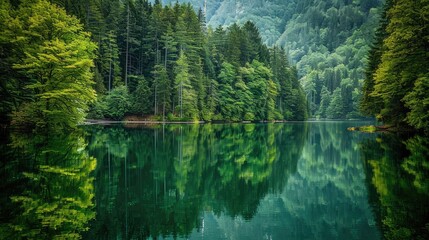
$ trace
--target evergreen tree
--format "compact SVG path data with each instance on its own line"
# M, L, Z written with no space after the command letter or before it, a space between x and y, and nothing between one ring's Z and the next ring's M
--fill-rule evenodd
M321 105L319 109L317 114L319 118L326 118L327 116L327 111L331 101L331 95L329 91L325 85L322 89L321 96Z
M149 87L148 81L143 77L142 77L137 80L138 82L136 89L132 94L132 102L131 111L135 114L148 114L150 111L152 105L150 101L151 91Z
M330 103L326 111L326 115L328 118L335 119L341 119L343 116L343 110L344 106L343 105L343 101L341 95L341 90L340 88L336 88L332 94L331 102Z
M58 96L40 94L49 90L46 84L58 82L60 87L78 87L84 103L78 106L79 120L83 117L88 103L95 99L94 90L99 94L98 101L91 106L91 117L104 117L120 119L127 114L152 114L165 116L171 114L186 119L193 119L237 121L245 120L306 119L306 100L295 69L290 66L284 49L274 47L271 51L265 44L256 25L249 21L242 26L234 24L224 29L220 26L215 30L206 27L203 10L196 14L191 4L174 4L162 6L161 1L156 1L152 4L147 0L107 1L95 0L83 1L51 0L65 9L68 13L77 16L84 25L79 25L79 30L61 30L66 43L83 40L76 53L68 52L60 56L53 54L62 47L55 42L56 27L46 24L46 28L54 29L52 33L44 29L36 33L35 29L21 29L21 23L13 18L29 22L29 12L20 17L13 7L30 8L40 1L15 2L10 6L9 1L1 0L0 71L0 90L2 102L0 109L2 117L14 112L15 120L23 122L45 118L48 114L60 118L62 111L70 111L66 106L57 111L50 110L52 106L61 106ZM321 81L315 81L313 106L320 100L319 91ZM55 73L46 80L35 77L40 72L47 75L52 68ZM52 103L47 110L33 103L42 100ZM47 36L52 40L51 45L39 46L44 44L41 39ZM342 68L332 72L339 79L343 77ZM351 95L347 87L343 92L343 98L349 100ZM60 82L61 75L56 72L57 67L68 75ZM76 61L76 65L70 65L61 59L67 55L68 62ZM71 37L73 31L84 36L80 38ZM76 86L73 78L86 80ZM29 38L14 39L22 34ZM69 25L79 22L75 17ZM84 27L91 35L82 32ZM37 55L39 50L47 55ZM85 44L89 37L93 41ZM66 97L68 103L75 103Z
M168 77L166 67L165 69L164 65L158 64L159 65L155 65L154 72L153 70L154 82L155 99L154 103L155 115L162 113L163 119L164 120L167 112L170 106L170 99L171 95L170 86L170 82Z
M374 75L381 62L381 57L383 52L385 48L383 44L384 39L387 37L387 33L386 28L389 22L387 15L388 11L392 7L393 1L391 0L387 0L385 3L382 15L381 16L379 26L376 31L375 35L375 39L373 44L368 54L368 61L365 74L365 80L364 84L362 88L363 96L362 100L360 104L360 109L362 113L369 116L373 116L377 114L381 111L383 104L383 99L379 96L373 96L372 93L374 89L375 82Z
M365 92L369 97L364 98L362 104L364 110L369 107L374 106L381 106L368 113L376 114L379 119L388 124L392 124L397 126L406 125L410 125L418 129L428 130L428 113L429 108L427 103L428 77L427 68L429 59L427 55L429 30L427 19L428 11L427 13L428 2L423 0L419 1L400 0L398 1L388 1L386 7L387 12L381 23L378 38L383 40L383 46L374 46L372 57L380 62L374 70L369 69L368 72L375 71L374 79L367 79L366 84ZM373 91L370 90L373 84ZM420 21L415 21L415 19L420 19Z
M233 65L227 62L224 62L220 73L218 77L219 85L219 101L217 105L219 109L216 111L220 114L216 120L223 120L221 119L229 120L233 120L235 116L233 115L235 106L234 92L233 85L235 78L237 74Z
M180 118L196 119L198 115L197 108L197 103L196 94L192 86L190 81L188 60L185 54L182 51L179 58L176 63L177 65L175 69L176 74L175 83L175 88L178 93L178 110Z

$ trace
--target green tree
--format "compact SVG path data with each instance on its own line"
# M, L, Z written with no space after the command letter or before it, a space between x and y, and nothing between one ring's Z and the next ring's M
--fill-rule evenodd
M87 145L82 130L68 131L52 128L48 131L40 132L36 131L31 134L13 133L11 147L16 154L9 155L14 162L25 167L14 173L13 183L16 188L8 197L14 210L10 212L8 222L0 224L0 233L2 238L19 239L81 239L84 232L88 230L88 223L95 218L94 203L94 178L92 174L96 167L96 159L88 155L88 152L84 150Z
M328 118L335 119L339 119L343 117L343 101L341 95L341 90L340 88L336 88L332 94L331 101L326 111L326 115Z
M331 101L331 95L329 91L325 85L322 89L321 96L321 105L318 111L318 114L319 118L326 118L327 116L327 111Z
M374 75L381 62L381 58L382 54L385 49L383 42L387 35L386 28L389 22L387 14L389 10L392 6L393 2L392 0L387 0L384 5L382 14L380 18L380 22L378 27L375 33L375 37L374 42L368 54L368 62L366 68L364 85L362 86L363 97L360 103L360 109L363 114L370 116L374 116L378 114L381 110L383 105L383 101L380 96L376 97L371 95L374 90L375 80Z
M88 108L88 103L95 101L95 92L92 87L93 83L93 75L91 70L95 56L96 45L89 39L89 34L83 31L83 27L77 18L70 16L62 9L45 1L39 1L29 4L22 4L19 8L12 26L6 31L13 32L20 47L19 60L12 67L27 78L24 88L32 90L32 101L26 102L26 106L16 112L14 120L18 122L34 123L39 126L53 125L65 127L73 127L82 121ZM26 110L25 114L19 113ZM18 118L25 115L24 119Z
M105 112L103 115L106 117L116 120L121 120L130 109L130 96L128 90L125 86L121 86L113 89L104 99Z
M162 112L163 120L165 120L165 118L166 114L170 107L171 100L171 92L170 87L171 89L171 84L169 78L168 79L167 69L163 66L165 65L157 64L154 69L153 74L154 79L155 103L155 115L160 114L160 112Z
M149 113L152 105L150 101L151 91L149 87L148 82L143 76L138 79L138 83L136 89L131 95L132 103L131 101L131 106L130 108L132 113L136 114L140 114L144 115Z
M218 109L217 111L220 115L217 120L234 120L234 117L238 117L233 115L235 106L234 92L233 85L237 74L234 66L227 62L223 62L221 71L218 77L219 85L219 101L217 105Z
M427 18L428 14L427 8L428 4L426 1L414 1L403 0L399 1L388 1L385 9L386 13L383 17L377 37L379 42L383 40L383 45L378 44L373 48L371 57L374 59L373 64L378 62L378 66L373 66L367 71L374 72L374 79L367 79L366 84L365 93L362 105L363 110L372 106L375 109L369 113L376 114L377 118L388 124L392 124L397 126L406 125L410 125L415 128L427 130L429 116L427 113L429 109L427 101L428 77L428 73L427 38L429 35L429 30ZM418 18L422 21L413 21Z
M251 111L254 109L253 104L253 97L251 92L249 88L240 77L235 83L234 85L235 95L235 99L234 108L235 112L233 113L234 117L238 120L243 120L250 121L255 120L254 117L255 119L254 113Z
M275 116L279 116L276 112L275 105L275 100L278 94L277 86L272 80L272 74L271 69L267 68L264 64L256 60L254 60L251 64L247 64L246 67L240 69L243 76L244 80L249 88L253 96L253 111L255 115L255 119L264 120L273 120Z
M196 94L191 84L190 79L188 59L182 51L179 58L176 63L175 74L176 72L175 83L175 88L178 93L178 110L180 114L180 118L196 119L198 115L197 108L197 103Z

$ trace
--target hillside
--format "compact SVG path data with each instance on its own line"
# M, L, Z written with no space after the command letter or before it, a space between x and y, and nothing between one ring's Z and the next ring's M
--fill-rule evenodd
M366 55L372 42L372 37L378 21L382 0L241 0L207 0L206 8L204 8L204 1L190 0L179 0L179 2L189 2L197 9L206 9L206 22L214 28L220 25L227 26L233 23L243 23L249 20L253 21L259 29L264 42L268 45L278 45L284 47L293 63L297 64L301 81L310 103L310 109L313 117L328 118L354 118L359 116L358 109L358 103L361 97L361 89L363 84ZM177 0L163 0L165 5Z

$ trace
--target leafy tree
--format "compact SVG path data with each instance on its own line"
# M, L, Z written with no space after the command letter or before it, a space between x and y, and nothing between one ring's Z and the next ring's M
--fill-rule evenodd
M95 100L95 92L92 88L93 83L91 70L95 56L96 45L91 42L88 34L83 31L83 27L77 18L70 16L62 9L45 1L38 1L31 4L22 4L17 12L15 20L7 31L13 32L21 49L18 60L12 67L27 78L24 88L32 91L32 102L26 102L25 111L30 110L25 119L17 119L16 117L23 116L18 109L14 120L18 122L31 122L39 126L53 125L69 127L74 127L83 120L89 103Z
M91 70L87 78L95 80L95 85L86 84L84 89L92 93L92 97L78 98L87 104L95 99L94 90L99 94L97 102L91 105L91 118L100 118L105 117L118 119L127 114L149 114L169 116L172 120L179 110L183 119L224 120L228 121L282 119L293 120L306 118L306 100L298 80L298 74L289 63L285 49L279 48L270 51L264 43L256 23L248 21L241 25L237 23L225 29L220 26L215 30L206 27L204 12L196 13L190 4L173 3L163 6L160 1L150 2L145 0L109 1L92 0L88 1L51 0L57 5L65 8L68 13L77 16L91 34L86 36L86 40L93 39L91 45L93 54L90 59L94 59L95 65L88 65L84 68L75 68L75 70ZM34 107L35 101L40 95L37 91L46 89L40 85L33 85L36 81L28 81L30 77L24 70L30 66L30 59L24 64L22 60L27 57L23 43L28 40L24 38L14 41L17 33L28 34L15 25L21 24L14 20L16 7L29 8L37 1L21 3L15 2L10 6L7 1L3 0L0 17L4 20L0 26L4 33L0 38L0 52L2 80L0 87L1 97L4 103L0 108L1 115L7 117L13 111L15 122L25 122L30 119L44 118L47 112ZM114 89L125 83L127 104L120 99L116 103L111 99L118 97L118 90L111 94ZM316 81L312 106L316 106L319 98L320 81ZM338 80L342 77L344 70L331 67L338 72ZM80 121L87 107L79 107ZM59 116L67 116L59 113L70 110L64 107L55 113ZM349 91L343 91L345 95L344 99L350 99ZM120 108L117 112L111 107L116 105ZM45 32L41 32L39 37L44 37ZM119 91L125 94L125 89Z
M13 159L14 163L24 167L13 173L13 177L10 183L17 187L7 195L10 206L14 210L10 212L8 221L0 223L0 235L12 239L80 239L87 228L89 222L95 218L94 199L94 178L92 174L96 167L96 159L88 155L88 152L84 150L87 145L82 131L67 131L52 128L48 131L36 131L31 134L15 133L11 136L10 152L9 159Z
M236 118L241 119L248 121L253 121L255 117L253 111L254 107L253 106L253 96L249 88L242 79L239 78L234 84L235 96L234 110L235 110L234 114L233 114Z
M18 108L22 101L24 101L23 96L29 95L28 91L23 91L22 87L25 83L25 80L17 73L12 68L13 63L17 61L18 54L17 51L18 44L16 44L10 40L14 37L13 24L12 26L14 12L10 3L6 0L2 0L0 3L0 32L3 32L0 36L0 116L1 122L6 123L10 121L10 113Z
M426 1L412 1L403 0L399 1L388 1L386 7L386 11L378 32L378 41L383 40L383 46L377 45L372 49L374 61L378 60L379 64L368 69L369 72L374 72L374 79L370 78L366 80L365 97L362 103L363 110L372 106L375 108L370 113L376 114L379 119L388 124L399 126L409 125L417 129L428 130L428 110L427 97L425 93L428 89L427 84L428 77L427 68L428 57L426 53L427 51L427 37L429 34L429 29L427 26L427 17L428 13L426 9L428 4ZM416 18L422 18L422 21L412 21Z
M130 97L128 91L128 89L124 86L114 88L104 99L106 109L104 115L106 117L116 120L121 120L130 109Z
M278 93L277 87L272 81L272 74L271 70L262 63L256 60L254 60L250 65L249 63L243 73L245 81L247 84L254 97L253 102L255 118L262 120L273 120L269 118L274 117L275 108L274 103Z
M360 103L360 108L361 112L369 116L373 116L377 114L381 111L383 104L383 99L379 96L376 97L372 95L374 88L375 82L374 75L381 62L381 57L383 52L385 48L383 44L384 39L387 37L387 33L386 28L389 22L387 15L387 13L392 6L393 0L388 0L385 4L383 10L380 20L379 26L375 33L375 39L373 44L368 54L368 61L365 74L366 75L364 84L362 88L363 93L363 97Z
M235 78L237 74L233 65L227 62L224 62L220 73L218 77L219 81L219 101L217 105L218 109L217 111L220 115L218 120L226 119L227 120L233 120L235 116L233 115L235 106L234 92L233 85Z

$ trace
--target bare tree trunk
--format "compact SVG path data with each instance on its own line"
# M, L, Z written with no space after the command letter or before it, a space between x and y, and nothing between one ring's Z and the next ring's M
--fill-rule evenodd
M109 78L108 89L109 93L111 91L112 81L112 56L113 58L111 42L110 35L108 40L109 42L110 57L109 66Z
M183 118L183 82L181 82L180 87L180 117Z
M128 1L127 8L127 29L126 38L126 53L125 70L125 86L127 86L128 82L128 68L129 50L129 33L130 25L129 27L130 19L129 21L130 15L129 3Z

